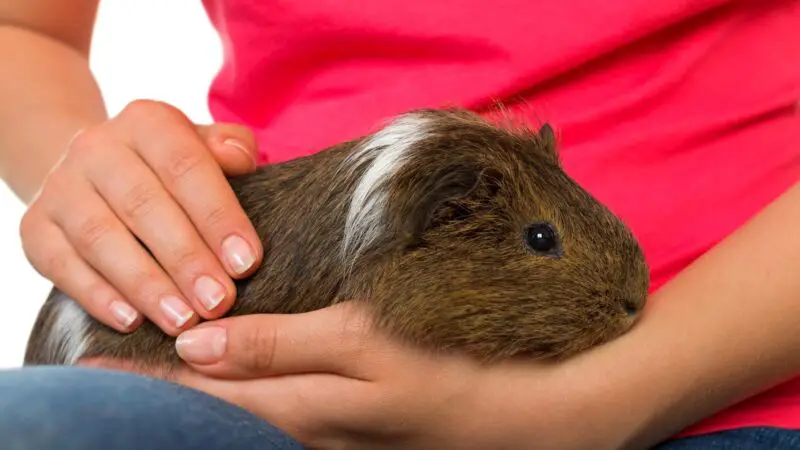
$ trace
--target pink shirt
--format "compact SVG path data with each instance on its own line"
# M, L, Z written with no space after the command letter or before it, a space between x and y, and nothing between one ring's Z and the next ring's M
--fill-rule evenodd
M245 122L258 133L262 163L275 163L313 153L340 141L369 133L380 120L413 108L454 104L484 110L495 99L514 102L516 110L552 124L561 135L565 170L628 223L642 243L651 268L654 291L800 179L800 0L629 0L624 2L504 0L442 0L430 2L403 0L347 1L203 0L223 40L226 61L210 90L210 108L216 120ZM800 377L717 414L685 432L691 434L750 425L766 425L800 428Z

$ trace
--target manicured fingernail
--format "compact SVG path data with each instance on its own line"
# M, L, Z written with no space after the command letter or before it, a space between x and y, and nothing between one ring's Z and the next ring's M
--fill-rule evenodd
M120 301L113 301L110 306L111 313L118 323L125 328L127 328L136 320L138 315L137 311L127 304Z
M194 286L195 294L200 301L208 311L213 310L224 299L226 292L223 286L212 278L205 276L201 276L196 281Z
M187 321L191 319L195 312L187 306L181 299L172 296L168 296L161 299L160 305L162 310L174 324L178 328L184 325Z
M228 138L223 141L223 144L232 147L246 155L248 159L252 161L255 166L256 160L252 152L248 150L244 143L236 139Z
M229 267L237 274L242 274L246 272L251 268L255 261L255 256L249 244L239 236L234 235L225 239L222 244L222 248Z
M195 328L187 331L178 336L176 343L176 349L179 356L187 362L198 364L211 364L219 361L225 352L226 348L226 329L217 327L206 327L204 328Z

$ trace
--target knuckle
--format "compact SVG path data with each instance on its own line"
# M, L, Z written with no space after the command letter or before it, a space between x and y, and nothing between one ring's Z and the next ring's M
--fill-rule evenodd
M42 240L37 238L35 229L35 225L28 224L32 220L24 218L20 225L20 229L21 245L24 256L34 269L41 275L43 275L48 272L46 265L47 263L44 259L56 256L57 252L44 250L41 244Z
M72 237L76 240L77 245L85 249L90 249L96 247L98 243L104 239L114 228L113 221L110 216L100 215L92 215L79 222Z
M202 219L204 226L215 228L229 221L231 216L231 212L227 206L220 204L211 206Z
M112 295L113 290L110 287L105 281L90 281L86 286L81 288L83 297L74 299L83 306L90 307L93 305L99 305L108 302Z
M341 355L342 360L357 362L355 361L363 361L364 357L369 355L366 346L361 344L360 342L351 342L348 340L349 336L340 339L342 343L339 347L338 353Z
M173 251L171 257L171 263L177 270L186 271L190 267L197 264L197 262L201 260L201 255L199 251L189 246L181 246Z
M376 334L381 337L383 330L376 328L365 320L355 316L345 320L344 326L339 328L331 338L335 340L337 348L343 359L350 361L359 361L368 356L374 347L373 340Z
M19 234L21 243L21 247L24 256L30 264L38 273L46 278L50 278L54 271L64 267L67 256L63 253L45 244L49 241L42 235L43 227L43 222L47 218L38 212L36 206L33 204L23 216L19 224Z
M144 183L140 183L132 186L123 196L121 203L122 214L129 219L136 219L146 215L153 209L159 197L159 193L154 187Z
M169 176L174 179L180 179L185 177L201 166L204 159L202 153L195 151L184 150L174 152L169 158L166 169Z
M266 372L270 370L272 366L277 345L277 333L274 327L269 327L255 326L250 328L241 343L242 348L235 352L239 357L239 365L251 370L259 372Z
M169 287L164 285L168 283L162 283L163 278L163 274L158 271L153 264L151 268L140 268L134 271L129 278L130 282L128 291L130 291L129 299L135 307L156 298L170 291Z
M165 102L151 99L139 99L130 101L117 117L121 120L134 122L142 124L152 124L161 123L165 121L186 121L188 120L182 112L173 106Z
M156 115L161 115L166 108L164 103L156 100L146 99L137 99L130 102L125 106L120 114L121 117L130 117L131 119L150 118Z
M31 258L31 264L38 272L47 278L52 279L61 279L66 272L70 264L70 256L64 252L56 251L50 251L40 255L36 254L40 257Z
M67 146L67 154L80 156L93 153L103 146L105 141L104 132L98 128L91 128L77 133L71 140Z
M37 214L36 205L33 203L23 215L19 223L18 232L24 248L28 242L35 242L36 231L39 227L39 222L42 220L40 215Z

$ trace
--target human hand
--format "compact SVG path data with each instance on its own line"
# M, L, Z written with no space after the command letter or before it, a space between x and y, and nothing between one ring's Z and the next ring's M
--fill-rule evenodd
M192 370L178 372L176 381L241 406L280 428L311 448L386 449L441 449L530 448L528 438L541 430L538 425L547 426L547 420L535 421L559 400L550 400L544 380L549 373L547 365L507 363L483 367L471 359L453 354L434 354L393 340L371 327L368 313L355 303L347 302L310 313L290 315L257 315L226 318L204 323L179 335L176 345L179 353ZM527 382L525 394L518 391L522 379ZM537 398L537 404L521 401L527 397ZM532 379L543 382L530 384Z
M254 171L256 146L252 133L244 127L227 124L196 126L177 109L159 102L141 100L130 103L117 117L78 133L68 145L65 154L46 179L21 221L20 231L25 254L35 269L61 290L80 303L88 313L122 333L136 329L146 316L171 336L199 322L198 315L209 320L223 315L234 302L235 288L231 277L247 276L259 263L263 251L260 240L224 177Z

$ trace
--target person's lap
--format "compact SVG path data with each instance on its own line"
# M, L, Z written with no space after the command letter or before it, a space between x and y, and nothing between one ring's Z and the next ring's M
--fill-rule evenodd
M800 449L800 430L795 430L767 427L751 427L729 430L705 435L676 439L658 446L653 450L699 450L703 449L714 450L783 450Z
M4 450L121 450L146 449L150 450L231 449L303 449L301 445L274 427L236 406L197 391L163 381L116 371L69 367L34 367L0 372L0 447Z
M0 438L3 450L74 450L116 449L121 450L145 448L153 450L228 449L303 449L301 445L274 427L238 407L194 390L163 381L120 372L85 368L39 367L0 371ZM769 428L747 428L676 440L656 446L656 450L689 450L700 449L723 450L800 449L800 431Z

